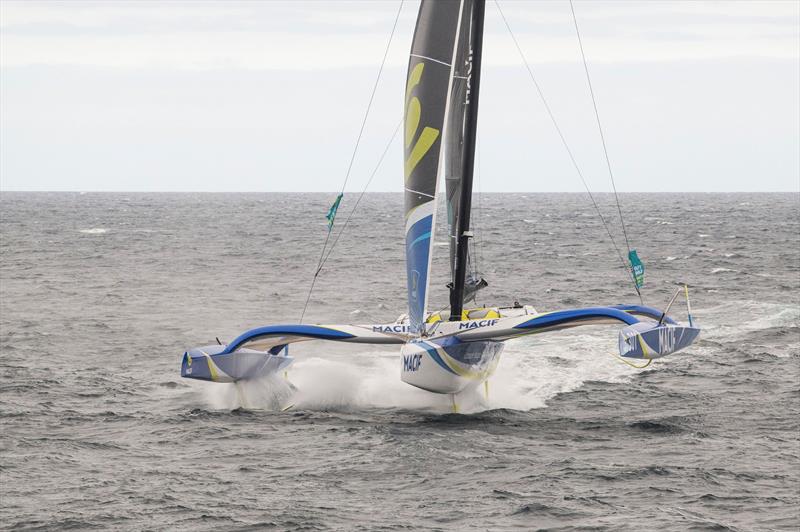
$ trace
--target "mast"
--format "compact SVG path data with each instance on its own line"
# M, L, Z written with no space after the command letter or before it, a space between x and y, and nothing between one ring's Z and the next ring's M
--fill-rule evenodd
M471 63L467 82L465 132L462 156L463 180L461 190L457 226L457 239L456 260L453 284L450 293L451 321L461 321L466 276L467 272L469 240L473 234L469 231L471 206L479 94L485 4L485 0L476 0L473 4L471 25L470 52L468 59Z

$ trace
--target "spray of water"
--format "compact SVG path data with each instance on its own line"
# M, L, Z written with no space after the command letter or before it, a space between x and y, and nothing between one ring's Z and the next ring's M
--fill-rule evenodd
M209 406L219 409L245 408L279 410L290 406L295 409L329 411L349 411L373 408L403 409L442 412L449 412L452 408L450 396L428 393L400 381L400 356L384 351L356 351L347 356L324 353L321 346L318 351L299 355L286 380L282 375L244 383L206 386ZM500 408L527 410L546 406L546 401L557 394L576 389L586 380L619 381L631 378L638 371L609 356L616 348L606 331L599 330L586 334L571 334L530 337L508 342L497 370L489 382L487 395L483 385L457 395L458 412L471 413Z
M273 410L280 410L291 404L291 399L295 392L290 382L282 377L274 375L255 380L243 381L233 384L205 385L203 389L206 401L212 409L225 410L230 410L238 408Z

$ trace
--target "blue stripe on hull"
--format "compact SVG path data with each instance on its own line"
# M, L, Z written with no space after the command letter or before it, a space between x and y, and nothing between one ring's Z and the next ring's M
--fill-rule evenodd
M640 322L635 317L619 309L608 307L596 307L592 308L558 311L539 316L515 326L514 329L532 329L548 327L574 322L599 318L608 318L615 319L630 325Z
M426 351L436 363L448 372L457 375L441 358L439 354L435 345L432 345L427 342L419 342L420 345L424 347Z
M228 354L233 352L244 344L260 337L275 336L293 336L293 335L325 340L342 340L355 337L354 335L341 331L320 326L310 325L274 325L253 329L242 334L227 345L222 354Z

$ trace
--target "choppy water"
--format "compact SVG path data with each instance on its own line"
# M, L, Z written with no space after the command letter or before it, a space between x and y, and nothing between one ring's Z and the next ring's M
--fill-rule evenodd
M0 197L1 451L0 524L8 529L80 528L209 530L230 529L415 529L796 530L800 523L800 198L797 194L623 195L630 235L647 267L646 303L662 307L680 280L693 284L693 311L705 332L690 350L638 371L613 359L617 329L597 327L509 342L487 399L462 397L463 414L449 414L447 400L400 383L397 350L309 343L292 351L299 360L288 376L301 390L294 411L268 411L270 391L255 383L245 389L249 409L241 409L232 386L180 380L179 357L187 347L229 338L254 325L297 320L325 233L324 216L332 194L137 194L3 193ZM480 267L490 282L482 302L508 304L516 298L541 310L636 301L586 197L576 195L484 195L477 213ZM404 272L400 194L368 194L317 284L306 321L336 323L392 320L404 310ZM445 303L442 277L435 280L434 303ZM445 248L440 247L434 268L444 271ZM348 195L340 212L340 225L354 200ZM685 309L677 303L673 314L683 320ZM611 197L600 199L611 218Z

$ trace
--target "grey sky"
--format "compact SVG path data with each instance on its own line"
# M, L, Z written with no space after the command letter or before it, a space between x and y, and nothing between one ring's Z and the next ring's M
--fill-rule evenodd
M0 189L5 190L146 190L307 191L339 189L399 2L103 2L1 2L0 7ZM800 2L592 2L575 2L618 186L620 191L689 191L800 190ZM579 191L583 189L530 82L492 1L488 3L479 135L481 183L483 191ZM506 1L501 4L593 190L602 191L610 188L567 2ZM401 116L406 63L418 2L406 2L348 188L361 189ZM402 154L399 142L395 144L369 190L402 190Z

